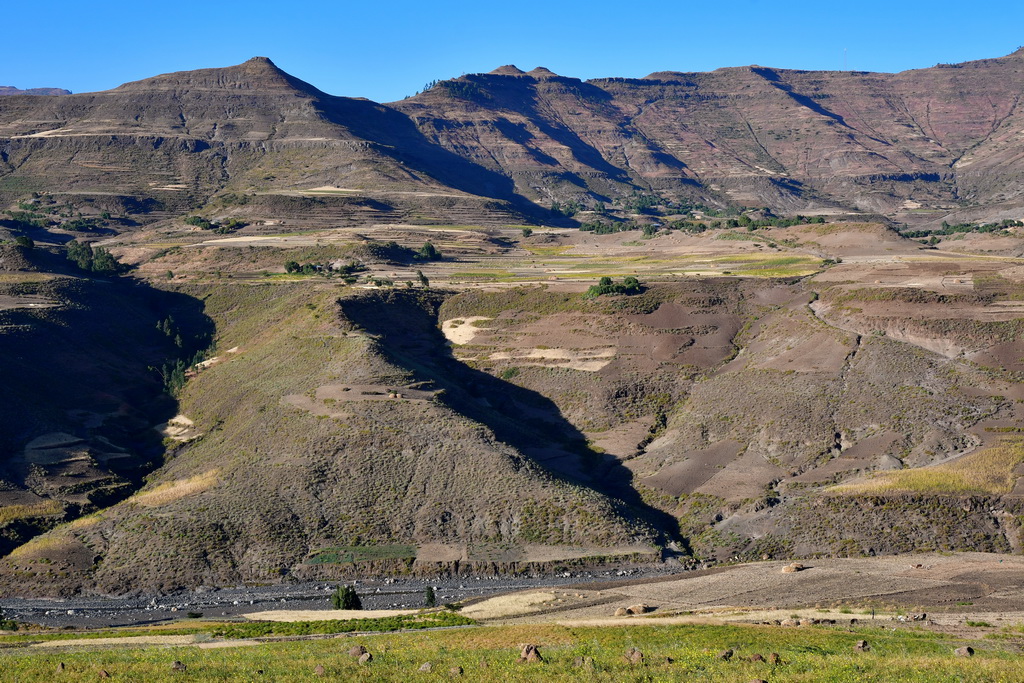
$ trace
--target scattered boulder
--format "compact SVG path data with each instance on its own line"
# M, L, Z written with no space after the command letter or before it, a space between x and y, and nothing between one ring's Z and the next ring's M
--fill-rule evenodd
M583 668L591 672L594 668L594 662L592 657L576 657L573 663L575 667Z
M644 614L653 611L651 607L645 604L638 604L627 607L627 613L632 614Z
M65 669L65 665L63 662L59 662L55 670L59 673L64 671Z
M972 647L968 646L964 646L954 650L954 654L959 657L971 657L974 655L974 651Z
M781 621L779 625L786 627L793 627L801 625L797 619L788 618Z
M314 669L314 674L319 677L323 677L325 674L325 669L322 664L318 664Z
M758 662L764 662L765 658L760 654L756 653L749 656L749 661L753 663Z
M98 673L99 678L110 678L110 674L105 670L101 669Z
M418 671L426 673L430 673L432 670L432 663L427 662L419 666Z
M626 651L624 656L628 663L632 665L640 665L644 663L644 656L642 652L634 647Z
M361 665L365 665L370 663L373 661L373 657L371 653L366 652L359 657L358 662Z
M800 563L794 562L782 568L782 573L795 573L804 570L805 566Z
M928 618L926 613L915 613L908 615L908 619L912 621L924 621Z
M820 620L812 618L804 618L799 620L799 626L805 626L818 625L820 622Z
M450 667L449 672L448 672L450 676L456 676L454 677L462 676L464 672L463 667L460 666Z
M356 645L351 647L348 652L349 656L356 658L360 657L368 652L364 646L360 645Z
M734 653L733 649L727 649L722 651L717 654L717 659L724 661L729 661L733 657Z
M629 615L629 611L625 607L621 607L615 610L614 616L618 617L625 616Z
M171 665L171 669L175 671L179 671L183 672L187 670L187 666L179 660L175 660Z
M773 665L777 665L781 663L781 656L777 653L773 652L768 655L768 663Z
M854 647L854 651L859 652L866 652L870 650L870 646L866 640L858 640Z
M520 663L535 662L543 662L543 658L541 655L537 646L532 644L526 644L521 646L521 650L519 660Z

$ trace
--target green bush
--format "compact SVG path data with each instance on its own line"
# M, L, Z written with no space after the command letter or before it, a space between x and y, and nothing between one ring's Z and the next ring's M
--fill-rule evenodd
M343 586L339 586L331 596L331 602L334 608L340 610L362 610L361 601L354 588L347 585Z

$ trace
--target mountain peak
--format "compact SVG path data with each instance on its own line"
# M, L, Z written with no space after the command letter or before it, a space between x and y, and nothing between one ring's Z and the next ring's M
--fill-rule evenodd
M542 66L539 66L527 73L537 78L554 77L558 75L556 73Z
M525 72L512 64L499 67L489 72L492 75L509 75L516 76L525 75Z
M288 74L277 66L268 57L256 56L240 64L226 67L202 69L169 73L121 85L116 90L140 91L165 90L236 90L297 91L308 95L319 96L324 94L313 86Z

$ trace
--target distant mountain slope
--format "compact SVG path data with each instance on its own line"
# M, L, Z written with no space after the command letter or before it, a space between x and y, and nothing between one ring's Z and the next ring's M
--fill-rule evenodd
M62 95L71 94L71 91L59 88L39 88L21 89L11 86L0 86L0 96L13 95Z
M641 79L605 78L585 82L538 68L526 73L512 65L443 82L412 98L384 106L364 99L331 96L277 68L268 58L255 58L237 66L160 75L97 93L43 97L9 96L0 100L0 193L12 198L29 190L100 192L175 198L195 207L218 192L285 193L322 188L393 194L408 206L425 206L436 196L483 197L496 209L543 217L553 201L574 201L587 208L638 192L656 192L666 199L768 207L778 212L861 211L909 221L1015 217L1024 205L1021 93L1024 88L1024 51L1003 57L892 74L785 70L758 66L719 69L708 73L657 72Z

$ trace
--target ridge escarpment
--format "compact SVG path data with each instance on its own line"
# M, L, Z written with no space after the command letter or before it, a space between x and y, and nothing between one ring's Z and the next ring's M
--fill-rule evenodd
M259 57L233 67L172 73L127 84L106 92L77 95L5 97L0 103L0 192L7 188L116 192L150 196L187 191L195 207L220 192L277 193L332 187L372 193L457 192L504 203L527 217L547 216L552 202L572 202L586 210L639 193L657 193L666 201L765 207L784 213L857 211L913 223L1000 218L1024 205L1020 168L1022 59L1019 52L1000 58L896 73L814 72L756 66L727 68L705 73L656 72L642 79L607 78L581 81L539 67L528 72L510 66L439 82L424 93L388 105L328 95ZM407 194L404 201L425 204Z

